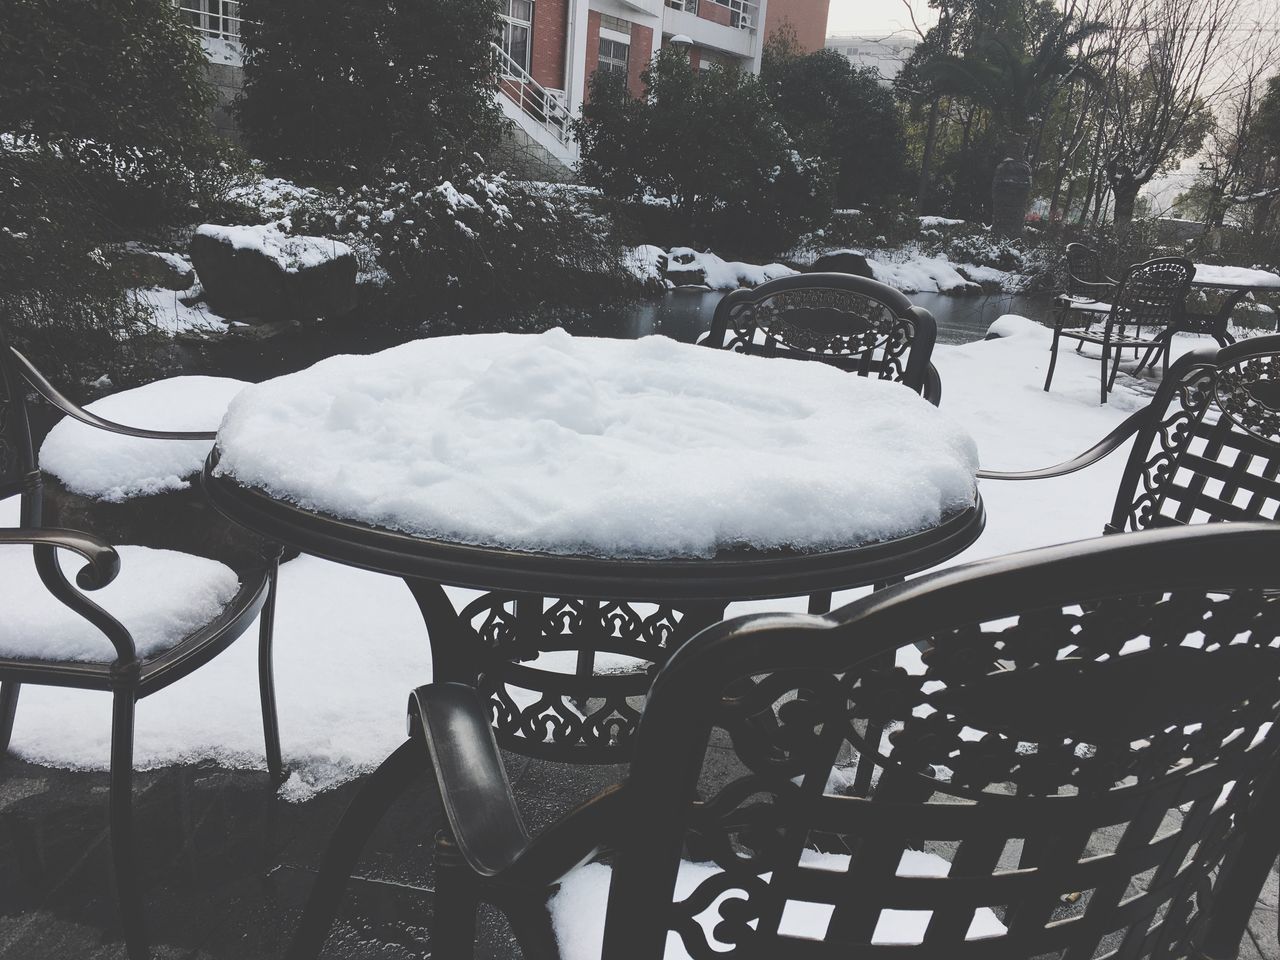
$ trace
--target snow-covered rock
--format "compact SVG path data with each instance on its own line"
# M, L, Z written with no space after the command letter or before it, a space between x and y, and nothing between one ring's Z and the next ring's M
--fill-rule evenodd
M754 287L769 280L794 275L799 272L779 263L757 265L736 261L726 261L712 252L700 252L688 247L672 247L666 256L665 279L676 286L685 285L705 286L718 290L732 290L743 286Z
M229 319L251 316L266 320L283 319L301 320L342 315L355 307L356 258L348 245L330 238L287 235L274 224L259 226L228 226L201 224L191 242L190 255L212 310Z
M212 444L208 441L141 439L110 433L65 417L49 432L39 451L41 469L60 480L70 491L90 498L117 502L128 499L185 489L199 472ZM140 428L174 431L216 431L231 399L247 384L235 379L184 375L123 391L88 404L86 409L105 419Z
M703 349L655 336L633 341L573 337L558 329L541 335L474 335L417 341L369 357L332 357L303 372L247 388L233 400L219 434L220 473L317 511L420 535L519 549L611 556L706 556L733 546L813 548L867 542L923 529L972 501L977 451L962 429L912 391L896 383L855 377L825 365Z

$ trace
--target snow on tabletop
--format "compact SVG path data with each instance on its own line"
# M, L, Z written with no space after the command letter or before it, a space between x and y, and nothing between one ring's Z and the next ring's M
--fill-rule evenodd
M115 501L185 489L200 470L212 444L206 440L176 440L142 439L118 435L83 424L68 417L59 422L48 434L39 452L41 469L58 478L72 492L97 499ZM86 406L87 410L105 419L133 427L165 431L216 431L230 400L247 384L235 379L184 375L107 396Z
M350 247L339 241L322 237L294 236L284 233L274 224L251 226L228 226L204 224L197 228L197 234L227 243L236 249L254 250L273 260L286 272L295 272L319 265L342 256L353 255Z
M124 624L133 636L138 654L145 657L163 651L218 616L239 587L238 577L229 567L210 559L172 551L133 546L117 547L122 568L116 579L101 590L89 591L88 596ZM30 549L8 548L0 551L0 608L6 612L0 620L0 656L64 661L109 662L116 658L115 648L101 631L54 598L39 580ZM84 564L77 555L62 553L63 570L72 578Z
M1268 271L1244 267L1195 264L1195 282L1261 288L1280 288L1280 275Z
M418 535L517 549L617 557L699 557L737 546L819 548L854 545L919 531L973 502L978 451L969 436L944 414L902 385L856 377L822 364L715 351L654 336L637 341L580 338L557 329L541 335L468 335L418 341L366 357L336 356L301 372L247 388L232 401L220 432L218 473L316 511Z
M558 892L547 903L562 960L599 960L602 950L608 895L613 870L602 863L591 863L575 868L560 880ZM834 912L834 905L794 900L786 901L777 931L784 936L817 940L824 938ZM922 943L931 915L931 910L881 910L870 943L881 945ZM674 902L686 901L701 884L724 872L713 862L680 861L674 892ZM951 865L937 854L907 849L901 858L896 874L903 877L946 877ZM991 909L982 907L975 912L966 935L969 940L1003 936L1008 930ZM722 902L735 895L732 887L711 901L697 919L712 951L730 946L716 939L715 932ZM805 850L799 859L803 868L840 872L848 870L849 856ZM678 933L668 932L663 960L691 960ZM772 873L763 873L760 879L769 884Z

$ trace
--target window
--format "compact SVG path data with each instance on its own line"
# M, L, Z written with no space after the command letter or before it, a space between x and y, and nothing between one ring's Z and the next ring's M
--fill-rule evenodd
M185 20L201 34L208 37L219 37L231 40L237 40L239 36L239 3L235 0L178 0L179 9Z
M666 5L671 8L687 12L696 15L698 7L698 0L666 0Z
M502 17L502 48L511 59L526 71L530 69L531 46L530 42L533 8L533 0L505 0L505 12Z
M599 42L599 52L598 69L602 71L619 73L625 77L628 72L629 44L602 37Z
M631 23L623 18L602 14L601 17L601 28L624 34L630 36Z

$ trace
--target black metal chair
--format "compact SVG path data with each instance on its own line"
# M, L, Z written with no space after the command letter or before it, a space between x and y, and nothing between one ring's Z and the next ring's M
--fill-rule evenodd
M1064 292L1056 296L1054 302L1055 315L1064 327L1082 325L1087 327L1109 315L1118 282L1104 271L1099 252L1081 243L1069 243L1066 248L1066 279Z
M1161 258L1130 266L1116 288L1101 331L1088 327L1077 329L1064 326L1070 314L1059 312L1055 319L1050 361L1043 389L1048 392L1056 365L1060 339L1065 338L1078 341L1078 350L1086 343L1101 346L1100 393L1104 404L1117 376L1122 349L1126 347L1147 351L1138 368L1154 363L1154 353L1159 352L1163 358L1165 374L1168 366L1168 341L1180 319L1195 270L1194 265L1186 258ZM1144 327L1155 332L1145 337L1141 334Z
M580 959L602 940L605 960L660 960L672 934L692 957L1096 958L1233 957L1243 929L1240 903L1249 890L1239 871L1244 840L1280 833L1273 807L1280 761L1280 563L1280 526L1250 523L1153 530L1046 548L947 570L876 593L829 616L763 614L715 625L682 647L658 673L642 718L629 777L530 839L505 778L484 705L469 686L437 683L418 688L409 699L410 739L377 774L388 788L431 764L448 823L438 842L432 956L445 960L471 956L477 903L490 902L506 912L528 958L558 956L554 931L573 931ZM849 796L844 768L852 762L875 765L870 795ZM574 869L603 850L611 852L612 870L599 866ZM867 741L867 728L888 726L892 735ZM319 945L312 929L299 940Z
M862 376L901 382L938 406L941 398L941 381L930 359L936 339L936 321L928 311L913 305L900 291L872 279L842 273L811 273L776 279L750 289L740 289L726 295L717 306L709 333L702 342L711 347L759 355L819 361Z
M982 479L1032 480L1063 476L1094 464L1135 437L1106 532L1143 529L1155 526L1229 520L1280 520L1280 335L1246 339L1224 348L1196 350L1183 356L1170 368L1149 404L1136 412L1090 450L1066 462L1049 468L1014 472L982 470L977 475Z
M0 498L21 497L21 527L0 530L0 545L8 545L4 577L31 579L30 589L7 611L0 635L0 757L9 745L22 684L38 684L101 690L113 696L109 800L110 835L116 887L127 951L134 960L148 957L141 891L133 857L132 764L136 702L194 671L229 646L260 616L259 647L260 691L268 767L277 782L282 770L272 671L272 633L279 552L268 551L259 564L233 570L209 558L136 546L116 548L90 533L42 525L42 478L34 456L26 398L31 387L64 412L92 426L129 436L161 440L213 439L214 433L144 431L103 420L63 397L10 343L0 327ZM87 563L71 583L58 560L60 550L78 554ZM177 582L191 586L192 597L165 588ZM12 549L19 544L35 548L23 558Z

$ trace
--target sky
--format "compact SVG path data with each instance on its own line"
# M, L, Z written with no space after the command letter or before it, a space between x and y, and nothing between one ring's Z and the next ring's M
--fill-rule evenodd
M831 0L829 9L828 34L886 34L899 30L912 28L904 0ZM929 26L937 16L928 7L925 0L909 0L922 26Z

